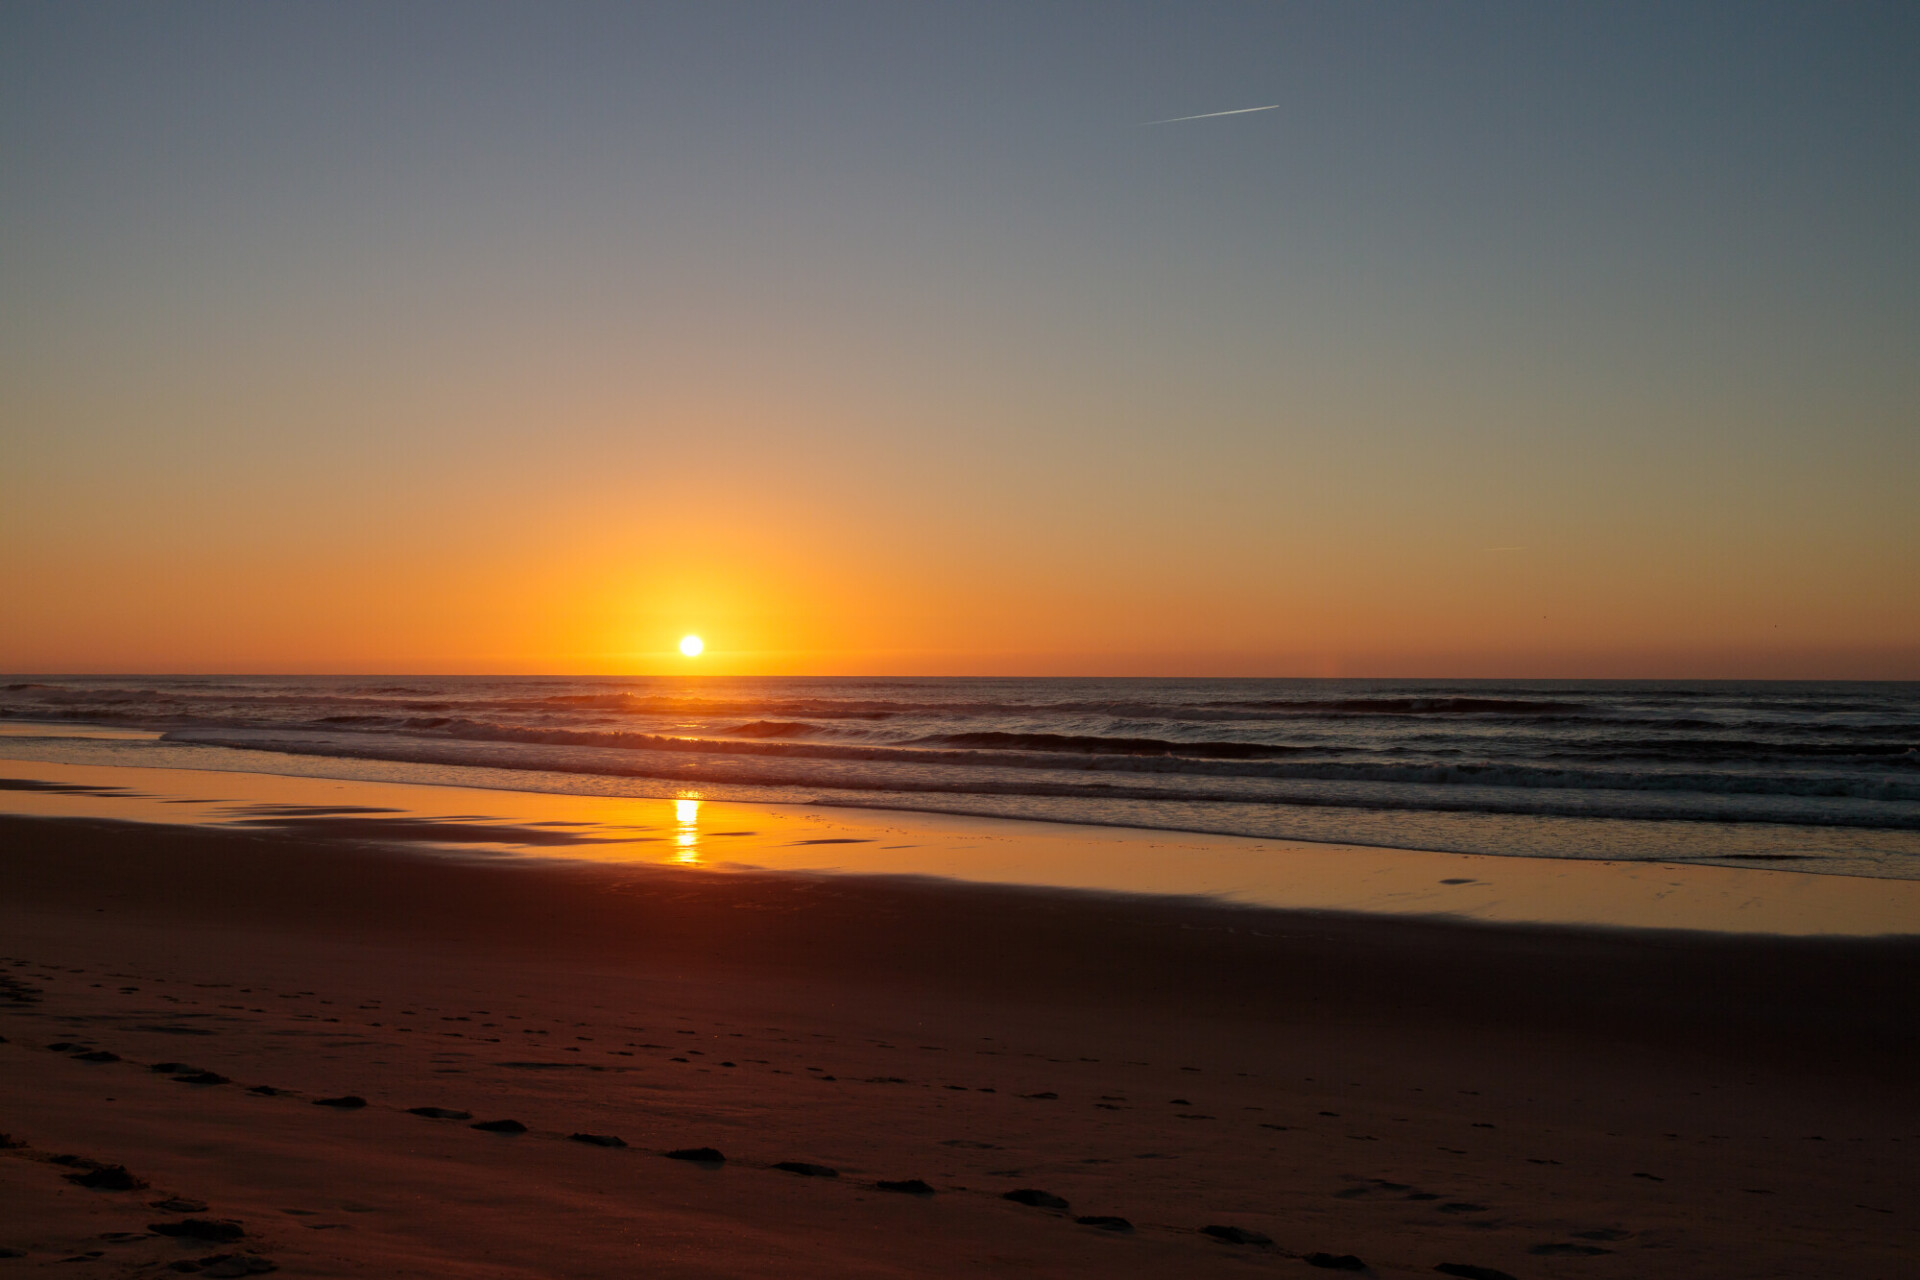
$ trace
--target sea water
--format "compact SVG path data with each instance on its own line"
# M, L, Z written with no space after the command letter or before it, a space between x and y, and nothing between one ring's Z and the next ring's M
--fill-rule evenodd
M427 782L586 794L829 803L1475 853L1618 860L1710 861L1859 875L1920 879L1920 683L1190 679L246 677L22 677L0 681L0 757ZM90 733L99 726L147 731L130 737Z

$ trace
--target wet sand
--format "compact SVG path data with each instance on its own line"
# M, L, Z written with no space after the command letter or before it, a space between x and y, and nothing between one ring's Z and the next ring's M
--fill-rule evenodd
M1197 897L1257 906L1549 924L1799 935L1874 935L1920 932L1920 883L1735 866L1494 856L804 804L734 804L684 792L679 799L639 799L237 772L51 763L0 759L0 812L223 827L345 842L396 841L449 853L657 864L692 871L756 870L933 877L966 883Z
M257 831L11 817L0 820L0 976L0 1126L20 1144L0 1154L0 1244L75 1276L156 1274L182 1260L220 1276L272 1265L300 1275L658 1275L1292 1274L1354 1256L1376 1276L1432 1275L1441 1263L1516 1276L1908 1275L1920 1231L1907 1195L1920 1129L1912 1082L1920 949L1912 939L1792 938L1495 925L854 876L694 874L661 865L447 857ZM153 1234L186 1221L238 1225L230 1241ZM144 1189L78 1186L98 1166L123 1166ZM665 1158L705 1147L725 1163Z

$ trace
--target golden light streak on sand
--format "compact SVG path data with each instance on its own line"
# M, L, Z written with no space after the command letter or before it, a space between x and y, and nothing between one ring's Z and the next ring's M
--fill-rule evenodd
M700 861L700 847L699 818L702 801L696 796L674 799L673 805L676 828L674 840L676 851L674 861L688 865L697 865Z

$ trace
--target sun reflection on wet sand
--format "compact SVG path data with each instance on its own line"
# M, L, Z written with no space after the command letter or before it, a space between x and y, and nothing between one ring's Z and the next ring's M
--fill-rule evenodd
M695 865L700 864L698 819L702 800L696 793L676 798L673 802L676 827L674 840L676 848L674 860L680 864Z

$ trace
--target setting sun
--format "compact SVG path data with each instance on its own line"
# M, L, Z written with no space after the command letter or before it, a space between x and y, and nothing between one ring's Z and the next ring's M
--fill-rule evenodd
M704 650L704 641L698 635L686 635L679 643L679 651L687 657L698 657Z

